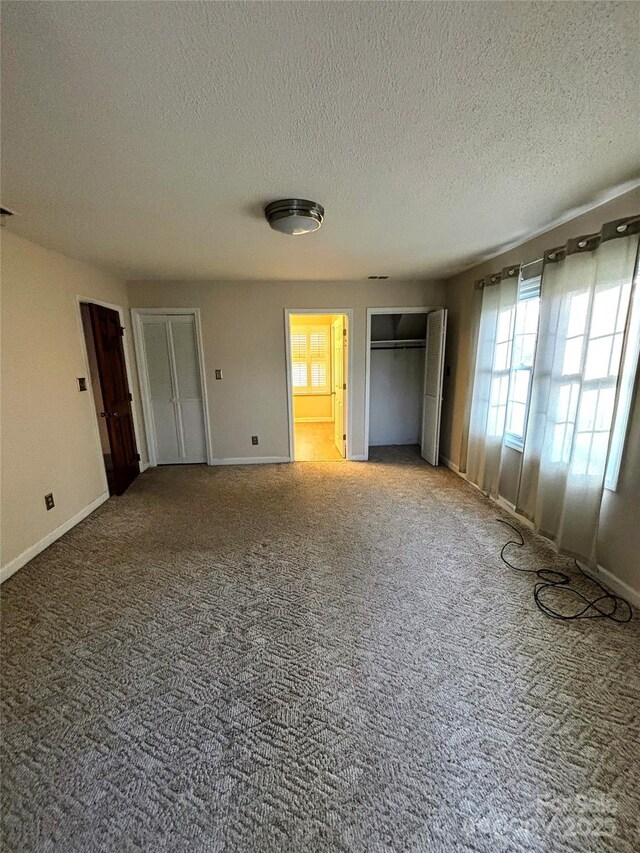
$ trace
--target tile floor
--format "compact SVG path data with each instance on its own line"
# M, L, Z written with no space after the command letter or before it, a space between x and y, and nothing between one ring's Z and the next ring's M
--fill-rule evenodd
M296 423L294 427L295 449L295 461L341 461L342 458L334 442L334 422L308 422L306 423Z

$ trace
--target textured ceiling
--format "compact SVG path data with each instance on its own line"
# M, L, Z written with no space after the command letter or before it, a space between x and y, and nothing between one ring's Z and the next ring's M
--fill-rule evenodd
M372 273L407 278L448 274L538 230L639 175L640 3L489 3L319 2L52 2L3 2L2 204L19 212L8 228L47 246L137 278L360 279ZM326 223L318 233L294 239L272 232L261 214L264 202L287 196L307 197L326 206Z

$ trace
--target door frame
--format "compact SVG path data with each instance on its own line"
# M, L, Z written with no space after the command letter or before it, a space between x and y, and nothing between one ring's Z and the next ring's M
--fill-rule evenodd
M91 297L86 297L76 293L76 308L86 372L87 388L90 392L90 397L94 414L93 420L96 445L102 464L105 482L105 491L109 489L103 455L102 445L100 437L93 385L91 379L89 359L86 342L81 308L81 304L94 304L117 312L120 319L120 324L125 330L125 335L123 349L127 381L132 398L131 410L135 441L138 453L141 458L139 462L140 473L147 469L148 464L142 460L142 444L140 440L142 433L140 426L137 409L137 402L133 394L132 371L126 336L127 326L126 322L127 310L121 306Z
M131 308L134 341L142 405L143 409L150 467L157 467L157 447L151 400L150 387L144 342L143 329L143 317L150 315L192 315L194 319L203 410L207 465L213 465L210 420L202 337L200 308L170 308Z
M347 417L345 462L352 458L351 450L352 446L352 407L353 395L352 391L353 377L353 308L331 308L284 308L285 356L287 397L288 436L289 461L294 463L294 426L292 368L290 330L290 317L297 315L345 315L347 319L348 334L347 385L347 404L346 411Z
M370 381L371 359L371 336L372 316L383 314L428 314L440 309L443 306L428 307L430 306L420 306L416 307L368 307L366 310L366 339L365 362L365 400L364 423L364 460L367 461L369 457L369 435L370 431L369 427L370 417Z

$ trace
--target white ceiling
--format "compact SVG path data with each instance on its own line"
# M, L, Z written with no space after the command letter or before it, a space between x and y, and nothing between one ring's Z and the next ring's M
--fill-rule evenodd
M640 59L640 3L319 2L3 2L2 157L2 204L19 213L8 227L36 242L137 278L218 279L361 279L372 273L413 279L449 273L545 227L579 206L594 204L607 191L639 175ZM326 206L326 222L318 233L293 239L270 231L261 211L266 201L291 196L310 198Z

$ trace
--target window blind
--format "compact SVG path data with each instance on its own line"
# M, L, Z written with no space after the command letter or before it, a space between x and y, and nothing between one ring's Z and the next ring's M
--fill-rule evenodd
M330 326L321 326L307 325L305 326L293 326L291 332L292 379L294 390L298 393L330 393Z

